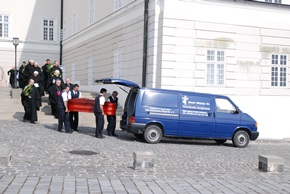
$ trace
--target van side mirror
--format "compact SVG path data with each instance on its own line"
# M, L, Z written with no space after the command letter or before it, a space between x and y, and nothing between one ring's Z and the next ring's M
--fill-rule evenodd
M239 111L236 109L232 110L229 112L232 114L239 114Z

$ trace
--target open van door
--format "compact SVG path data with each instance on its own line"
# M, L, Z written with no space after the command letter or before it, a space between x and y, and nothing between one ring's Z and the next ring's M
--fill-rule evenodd
M126 130L130 122L131 115L132 116L134 116L135 112L135 100L139 91L139 87L138 84L135 83L127 80L110 78L105 78L107 79L103 79L95 80L96 83L101 84L113 84L118 85L118 87L127 93L128 93L127 97L125 101L124 108L124 112L121 118L120 123L120 127L122 130ZM129 92L129 93L119 86L125 86L131 88Z
M113 84L120 85L132 88L135 87L139 88L138 84L135 83L127 80L119 79L110 78L107 78L103 79L95 80L95 83L102 84Z

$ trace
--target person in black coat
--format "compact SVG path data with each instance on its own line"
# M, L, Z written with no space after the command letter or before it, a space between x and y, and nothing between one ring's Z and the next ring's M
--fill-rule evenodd
M38 71L34 71L32 77L31 75L30 79L33 79L35 84L34 84L39 93L41 97L44 96L44 89L43 80L41 76L40 76Z
M43 75L43 82L44 86L47 86L47 83L50 76L49 75L50 69L52 64L50 64L50 59L47 59L44 65L41 67Z
M24 89L21 94L21 100L22 104L24 107L25 113L23 119L24 122L29 121L35 125L38 119L37 116L37 111L39 110L40 106L39 106L41 99L41 98L38 91L34 85L34 80L30 78L29 83Z
M23 89L24 89L25 85L25 79L24 74L25 68L27 64L26 65L26 61L23 61L22 64L19 69L19 87Z
M7 72L8 76L9 74L10 76L9 82L12 88L16 88L17 86L17 80L15 83L16 76L18 71L15 70L15 67L11 67L13 68L11 69Z
M34 60L29 60L28 63L25 68L24 73L24 84L27 85L28 85L29 78L31 77L34 71Z
M57 109L58 99L61 94L62 90L61 84L61 80L56 80L55 84L54 84L50 87L48 91L50 104L51 106L51 110L52 116L53 114L56 119L58 118L58 114Z
M50 70L49 75L51 78L53 76L55 71L58 70L59 71L59 75L61 78L63 73L62 70L59 65L59 63L60 62L56 61L55 60L54 65Z
M50 78L49 79L47 83L46 90L49 91L51 86L53 86L56 82L56 80L60 80L61 82L61 87L65 86L64 85L64 82L61 76L59 74L61 73L57 70L55 71L54 72L54 76L53 76Z

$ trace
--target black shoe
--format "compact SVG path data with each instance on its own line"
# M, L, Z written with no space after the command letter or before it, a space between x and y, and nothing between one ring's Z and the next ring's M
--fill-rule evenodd
M78 131L76 132L80 131L78 129L74 129L73 131Z
M30 122L33 124L37 124L37 122L35 120L34 122Z
M102 138L99 136L94 136L97 138Z
M106 134L109 136L112 136L112 134L110 133Z
M118 135L114 133L113 132L112 136L117 137L118 137Z
M62 132L62 130L58 130L58 132Z
M99 137L102 139L103 139L106 137L104 136Z

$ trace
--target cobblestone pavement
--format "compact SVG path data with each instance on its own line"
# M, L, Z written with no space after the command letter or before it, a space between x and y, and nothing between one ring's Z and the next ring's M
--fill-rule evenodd
M176 140L166 139L155 145L148 144L138 140L133 135L117 130L118 138L108 136L104 139L95 139L94 134L94 128L82 127L72 134L60 133L56 131L57 126L49 124L32 124L19 121L1 121L0 123L0 146L13 148L11 166L7 167L0 166L0 193L10 194L51 193L76 193L81 194L90 193L133 193L142 193L146 194L153 193L159 194L166 193L212 193L216 194L227 193L290 193L290 143L281 141L276 142L268 141L261 141L251 142L247 148L235 148L230 141L223 145L219 145L211 141L191 140ZM258 155L275 155L285 159L285 173L267 173L258 171ZM153 151L156 155L156 166L154 170L133 170L133 151ZM71 154L70 151L82 151L81 150L94 151L96 155L81 155Z

